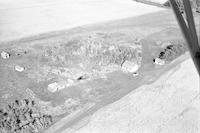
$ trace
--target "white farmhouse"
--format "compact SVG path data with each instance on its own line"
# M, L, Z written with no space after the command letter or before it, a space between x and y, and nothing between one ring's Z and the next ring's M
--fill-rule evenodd
M139 66L136 62L126 61L122 64L122 69L125 71L130 73L134 73L138 71L139 67Z

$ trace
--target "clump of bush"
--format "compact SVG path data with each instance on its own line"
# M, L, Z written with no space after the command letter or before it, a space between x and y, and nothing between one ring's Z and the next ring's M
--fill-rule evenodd
M174 45L173 44L166 46L166 47L162 52L161 51L158 57L159 58L163 60L168 61L168 62L173 60L179 56L185 53L187 49L186 48L184 45L178 44Z
M0 133L35 133L49 126L52 122L52 116L45 114L43 114L37 110L35 106L35 102L31 100L27 99L22 99L24 100L14 100L16 101L10 104L5 108L0 110Z

